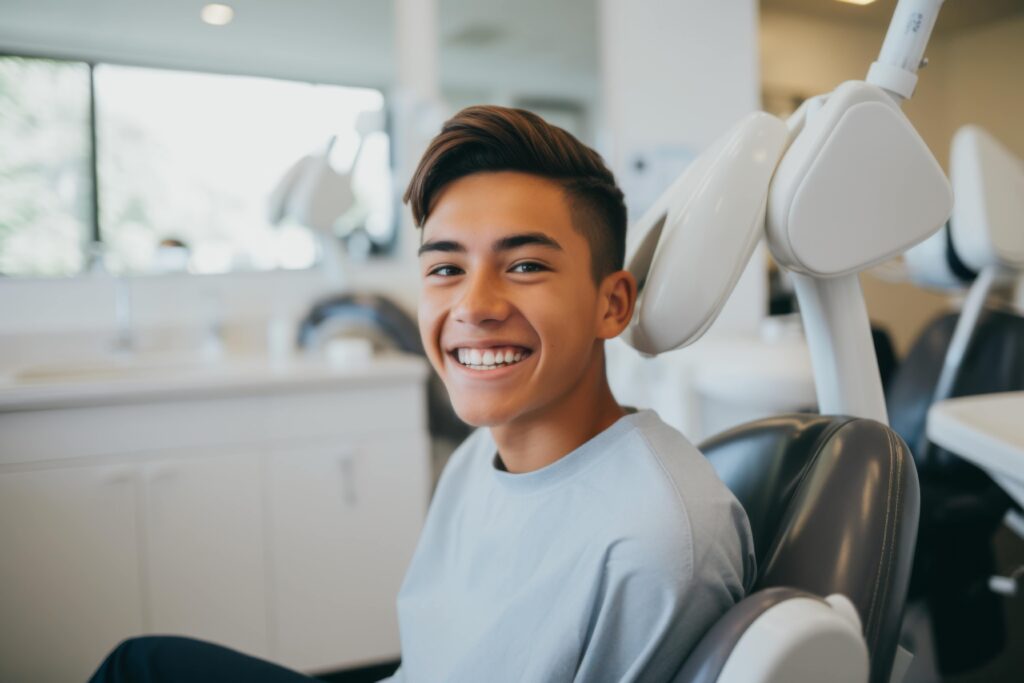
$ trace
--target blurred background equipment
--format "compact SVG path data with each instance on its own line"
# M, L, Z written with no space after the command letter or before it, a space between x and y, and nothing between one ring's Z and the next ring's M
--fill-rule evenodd
M931 442L925 429L928 410L950 398L1024 390L1024 311L1014 303L1014 287L1024 269L1024 164L988 133L975 126L965 126L954 135L950 156L950 175L957 203L949 223L927 243L913 249L906 259L911 277L924 286L967 289L960 312L941 315L927 325L898 367L887 396L893 426L912 447L921 482L922 513L911 593L912 609L930 618L930 633L918 629L917 642L935 641L932 653L938 673L947 677L986 665L1009 646L1002 595L989 589L990 578L998 572L994 537L1009 514L1011 530L1019 530L1021 497L1017 491L1024 478L1024 461L1011 472L984 470L973 451L958 453Z

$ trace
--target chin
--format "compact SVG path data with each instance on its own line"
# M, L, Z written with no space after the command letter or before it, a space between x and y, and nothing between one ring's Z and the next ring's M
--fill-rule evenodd
M455 406L455 412L463 422L473 427L491 427L502 424L508 421L499 411L488 410L479 406L473 406L475 407L463 409Z
M486 400L474 400L471 396L460 399L452 399L453 407L460 420L473 427L492 427L507 423L516 418L517 412L508 405L489 405Z

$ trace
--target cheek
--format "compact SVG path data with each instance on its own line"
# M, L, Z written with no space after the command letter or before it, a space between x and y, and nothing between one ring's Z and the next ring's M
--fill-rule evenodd
M560 357L564 355L578 356L590 345L595 336L594 321L596 317L594 312L595 298L582 295L576 291L562 291L553 293L538 304L531 313L539 334L551 354Z
M428 358L433 366L439 371L443 362L439 344L441 325L443 318L443 309L439 306L424 293L420 300L418 312L418 322L421 341Z

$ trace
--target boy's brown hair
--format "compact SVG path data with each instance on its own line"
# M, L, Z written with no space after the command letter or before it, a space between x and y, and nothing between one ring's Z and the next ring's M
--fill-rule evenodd
M417 227L423 226L443 188L459 178L481 172L516 171L547 178L560 184L568 196L574 227L587 239L592 255L592 272L595 282L600 282L607 274L623 269L626 232L626 211L623 194L600 156L569 133L526 110L487 105L464 108L445 123L440 134L432 140L412 177L402 200L410 205Z

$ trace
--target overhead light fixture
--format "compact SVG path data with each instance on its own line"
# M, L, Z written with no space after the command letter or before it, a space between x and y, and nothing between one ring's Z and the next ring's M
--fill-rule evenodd
M222 26L230 23L233 18L234 12L230 6L224 4L214 3L205 5L201 11L201 18L205 23L217 26Z
M839 2L843 2L848 4L861 5L861 6L871 4L876 0L838 0Z

